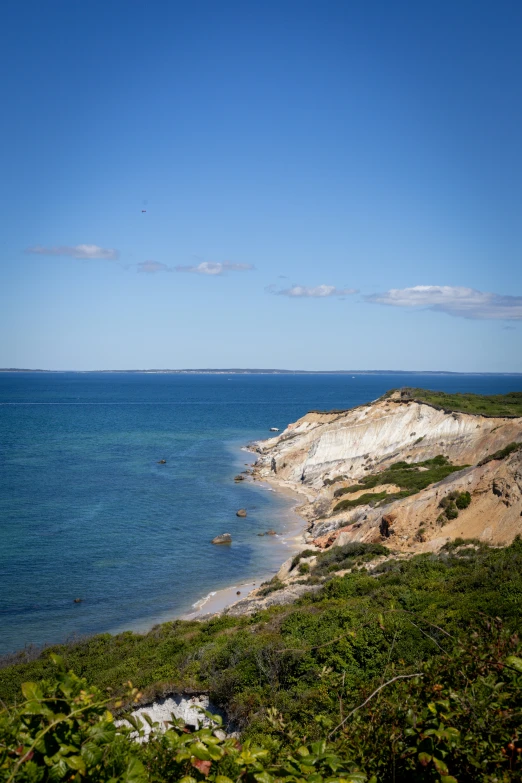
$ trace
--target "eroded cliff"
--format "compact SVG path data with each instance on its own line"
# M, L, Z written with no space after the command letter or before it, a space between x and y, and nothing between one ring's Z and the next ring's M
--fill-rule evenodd
M507 543L522 530L522 451L515 451L502 459L492 459L484 464L479 464L512 443L522 443L522 418L488 416L441 410L425 402L409 399L398 391L372 403L349 410L325 413L311 412L290 426L277 437L254 444L258 457L254 471L255 478L270 481L302 492L307 500L300 510L309 521L308 541L322 548L351 541L375 541L387 539L397 550L414 551L440 548L447 540L459 537L480 538L493 544ZM391 478L402 475L389 470L402 462L418 474L425 471L427 479L448 472L446 476L416 491L414 482L396 484ZM470 501L454 514L457 495L469 492ZM439 457L441 470L433 470L429 462ZM442 507L451 506L451 513Z

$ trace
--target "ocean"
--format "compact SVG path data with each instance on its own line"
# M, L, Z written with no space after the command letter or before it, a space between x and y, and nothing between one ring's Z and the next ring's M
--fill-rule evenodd
M234 483L234 476L256 457L243 449L250 441L270 436L269 427L284 428L311 409L347 408L376 398L389 389L405 385L490 394L522 389L522 376L386 374L373 375L315 374L276 375L268 374L0 373L0 655L28 646L50 644L97 633L146 628L189 611L193 604L210 592L250 579L263 579L275 573L294 545L292 538L300 524L290 499L252 482ZM210 539L223 532L232 533L232 546L213 546ZM272 528L280 534L276 537L256 535ZM247 519L235 517L240 506L247 508Z

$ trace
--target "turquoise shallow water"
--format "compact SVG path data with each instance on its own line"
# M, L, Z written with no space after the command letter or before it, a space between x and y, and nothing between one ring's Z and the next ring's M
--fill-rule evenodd
M375 398L390 388L409 384L446 390L491 393L522 390L521 376L287 375L48 374L1 374L0 382L0 654L27 645L57 642L73 636L136 627L189 610L193 603L211 591L248 578L275 572L286 555L280 539L256 536L270 527L287 536L296 524L289 500L253 484L234 484L233 476L254 458L240 448L251 440L269 436L270 426L283 428L312 408L346 408ZM234 536L231 547L212 547L210 538L226 530ZM234 513L241 505L248 509L247 520L238 519Z

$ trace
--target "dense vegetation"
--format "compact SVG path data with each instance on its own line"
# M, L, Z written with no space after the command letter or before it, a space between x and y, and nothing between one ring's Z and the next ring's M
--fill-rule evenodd
M400 491L393 493L382 492L376 493L365 493L356 499L340 501L333 509L334 513L361 505L369 504L375 505L384 501L388 502L414 494L434 483L442 480L452 473L463 469L468 466L454 466L442 454L433 458L417 463L408 463L404 461L395 463L383 471L362 477L357 484L337 489L334 493L334 497L340 497L345 494L349 494L383 485L390 484L400 487Z
M401 389L402 394L407 398L424 401L448 411L495 416L522 417L522 392L513 392L503 395L480 395L468 393L456 393L452 394L436 391L432 391L419 388Z
M291 606L274 607L247 618L220 617L204 623L178 621L158 626L147 634L104 635L45 651L35 659L8 666L0 671L0 696L9 706L0 716L0 780L84 780L181 780L242 780L266 783L275 780L432 781L521 781L522 663L518 635L522 606L522 542L517 539L511 546L498 550L476 543L452 542L439 556L424 554L405 560L387 559L370 574L361 563L381 553L364 549L328 554L320 563L328 579L320 589ZM162 693L204 689L242 732L241 746L208 733L195 736L173 727L164 738L142 746L131 744L123 734L116 735L105 707L95 707L104 697L113 711ZM66 666L100 689L94 692L62 672L59 684L51 654L60 653ZM350 560L352 572L338 578L328 568ZM23 687L22 682L43 680L44 684ZM132 680L140 693L123 683ZM37 738L44 729L47 740Z
M459 412L489 416L510 417L522 417L522 392L510 392L504 395L481 395L470 393L448 393L420 388L403 387L402 389L392 389L385 393L381 399L385 399L400 391L403 401L416 400L422 402L426 402L447 412ZM313 409L310 413L337 415L345 414L351 409L338 409L322 411Z

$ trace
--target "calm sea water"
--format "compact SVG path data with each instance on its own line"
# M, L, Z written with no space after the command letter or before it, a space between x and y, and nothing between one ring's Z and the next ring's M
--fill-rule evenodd
M211 591L250 578L274 573L286 555L280 539L256 536L271 527L288 536L296 522L287 499L251 483L235 484L232 477L254 458L240 448L251 440L270 436L269 427L283 428L312 408L345 408L374 399L392 387L412 385L452 391L498 393L522 389L521 376L271 375L39 374L0 373L0 654L27 645L57 642L79 635L136 627L188 611L193 603ZM234 539L231 547L211 546L212 536L229 531ZM249 510L247 519L236 518L235 511L243 506Z

